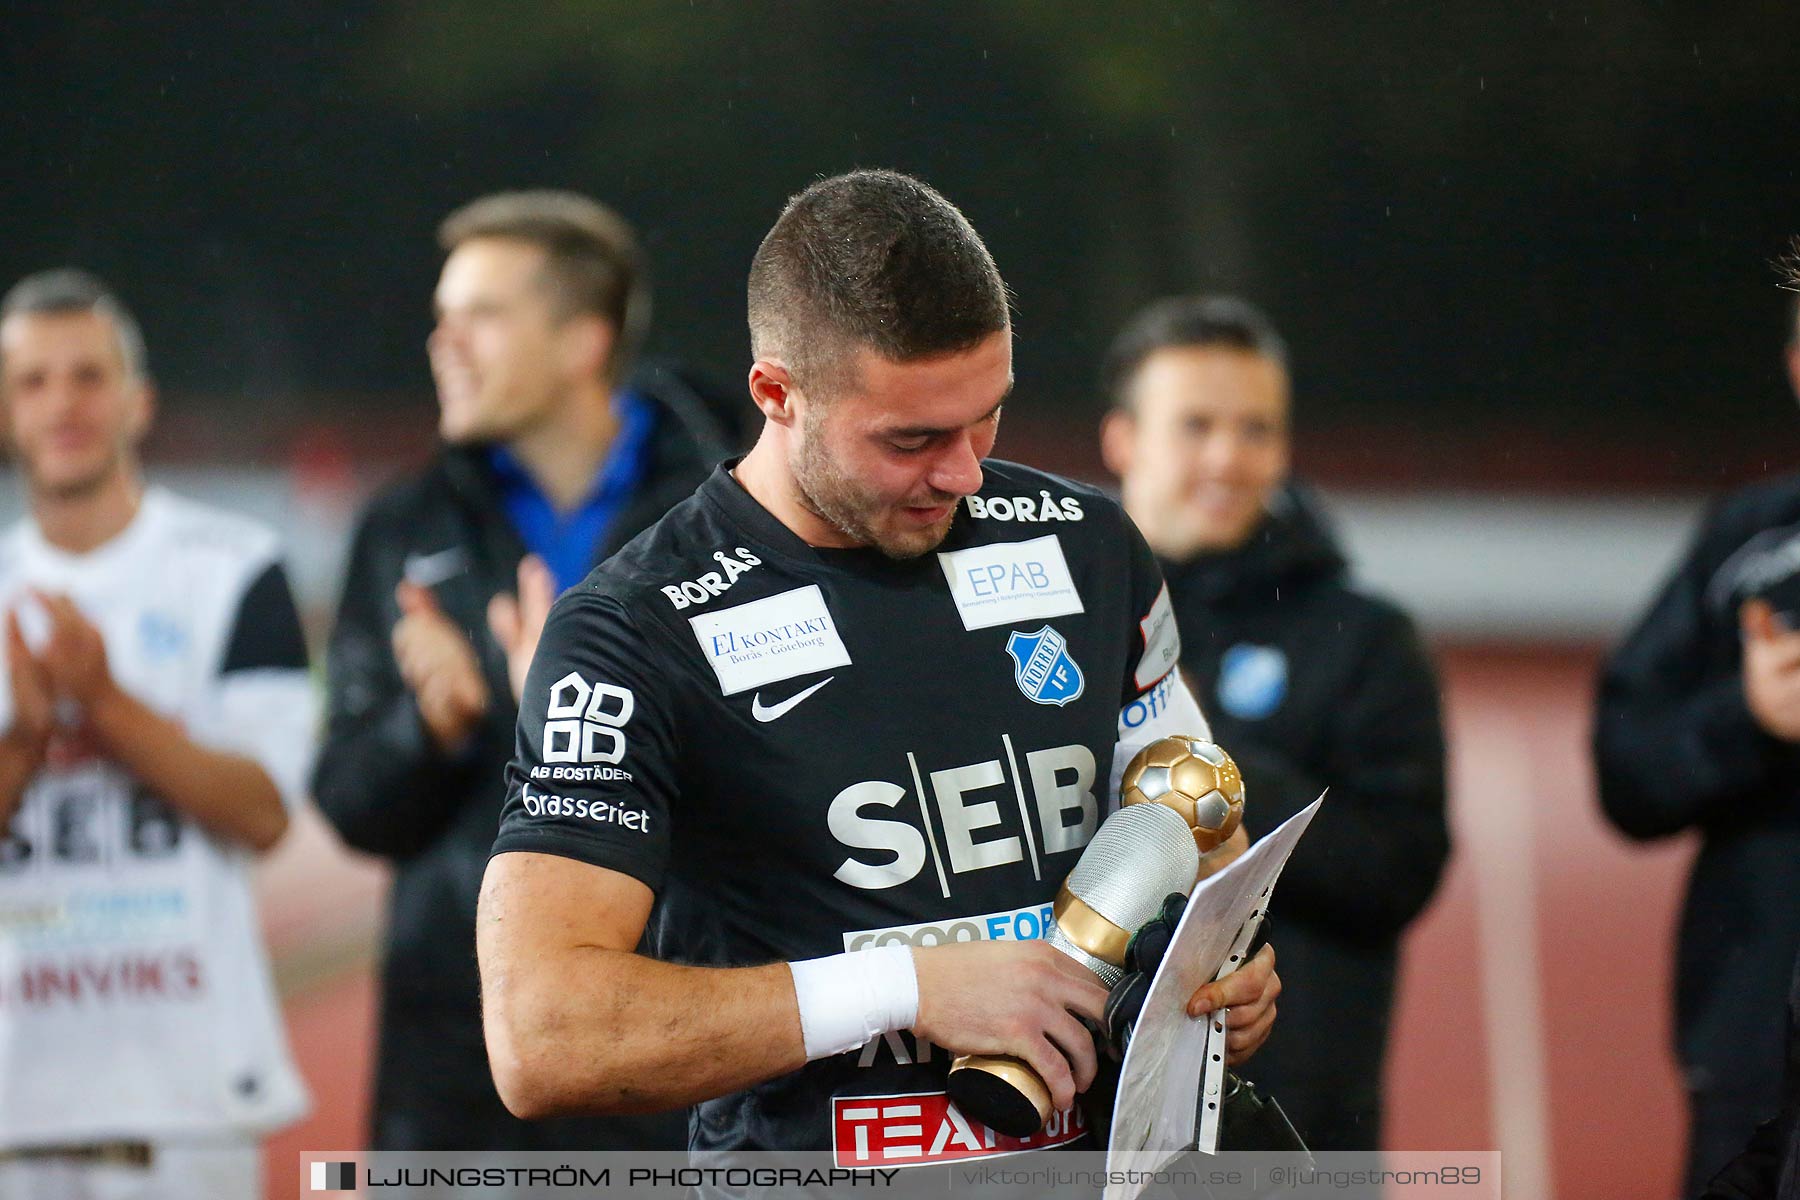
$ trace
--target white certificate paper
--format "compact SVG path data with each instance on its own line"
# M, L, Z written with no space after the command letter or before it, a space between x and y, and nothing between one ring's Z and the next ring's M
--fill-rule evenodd
M1194 992L1220 975L1248 919L1265 911L1278 876L1323 801L1324 795L1257 842L1231 865L1196 886L1149 991L1124 1060L1114 1106L1107 1162L1107 1170L1155 1172L1192 1145L1211 1018L1196 1020L1186 1015L1185 1005ZM1108 1200L1133 1200L1144 1185L1109 1185ZM1213 1049L1223 1054L1222 1039Z

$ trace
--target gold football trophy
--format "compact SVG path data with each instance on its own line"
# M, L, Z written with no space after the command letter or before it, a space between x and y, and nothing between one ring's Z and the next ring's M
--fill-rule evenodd
M1122 806L1153 802L1173 809L1190 827L1198 849L1203 855L1224 844L1241 825L1245 796L1242 773L1228 754L1215 743L1197 738L1175 735L1159 739L1138 751L1121 775L1120 798Z
M1121 809L1101 825L1057 895L1046 941L1090 969L1109 988L1122 978L1126 949L1135 931L1154 917L1169 892L1188 893L1196 882L1201 856L1223 845L1242 824L1244 781L1233 759L1214 743L1197 737L1173 734L1146 745L1130 760L1121 777ZM1050 1089L1024 1060L1004 1055L964 1055L953 1059L946 1092L964 1113L1009 1136L1024 1137L1041 1130L1052 1114Z

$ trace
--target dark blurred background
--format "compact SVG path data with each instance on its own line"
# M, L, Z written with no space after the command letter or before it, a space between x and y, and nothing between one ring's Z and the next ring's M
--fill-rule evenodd
M750 254L787 195L815 176L862 164L919 172L966 208L1017 293L1020 389L1013 429L1084 465L1098 351L1127 312L1151 295L1196 287L1239 290L1268 307L1296 348L1301 463L1330 483L1394 479L1584 488L1589 482L1708 487L1754 474L1796 431L1777 365L1785 299L1768 264L1800 222L1800 11L1784 0L1706 4L1205 4L1015 0L889 3L393 3L323 0L305 5L7 5L0 19L0 278L71 260L110 275L141 310L170 406L161 451L281 457L302 426L381 422L357 447L428 435L430 393L421 350L435 270L434 222L482 190L532 184L585 188L615 205L644 229L659 282L654 347L734 379L747 363L741 288Z

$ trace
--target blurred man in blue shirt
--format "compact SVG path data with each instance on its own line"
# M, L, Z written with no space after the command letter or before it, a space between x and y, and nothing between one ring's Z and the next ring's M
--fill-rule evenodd
M671 368L631 368L648 322L648 285L635 235L618 215L580 194L547 191L496 194L452 213L439 230L447 257L435 295L436 325L427 344L439 401L442 450L424 471L373 500L356 535L330 655L328 738L313 782L318 802L348 844L394 863L383 982L372 1145L382 1149L676 1149L687 1143L682 1115L521 1122L504 1110L492 1081L483 1042L473 936L477 892L499 819L502 771L513 751L518 680L547 602L686 495L732 449L731 407Z

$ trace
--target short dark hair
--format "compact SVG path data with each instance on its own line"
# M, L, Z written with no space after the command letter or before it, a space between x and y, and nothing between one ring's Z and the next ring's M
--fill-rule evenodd
M651 304L650 287L645 260L633 227L615 211L584 195L563 190L504 191L479 198L452 212L438 227L438 242L447 253L472 239L491 238L521 241L538 247L546 254L544 280L559 315L592 314L606 319L617 332L609 369L614 376L621 375L648 332Z
M845 356L864 346L897 363L963 351L1010 327L1009 293L987 248L964 215L941 194L918 179L890 170L860 170L815 182L790 200L754 255L748 282L748 314L753 353L760 357L780 356L799 381L824 391L836 385Z
M1212 347L1235 350L1260 356L1287 367L1287 346L1267 316L1257 307L1238 297L1221 295L1171 297L1152 303L1133 316L1115 338L1103 359L1102 388L1114 407L1128 406L1130 384L1138 371L1155 352L1171 348Z
M110 287L95 275L77 268L58 268L32 274L18 281L0 300L0 322L15 315L55 315L92 312L106 316L112 322L122 362L128 375L140 381L149 382L148 360L144 339L136 318Z

